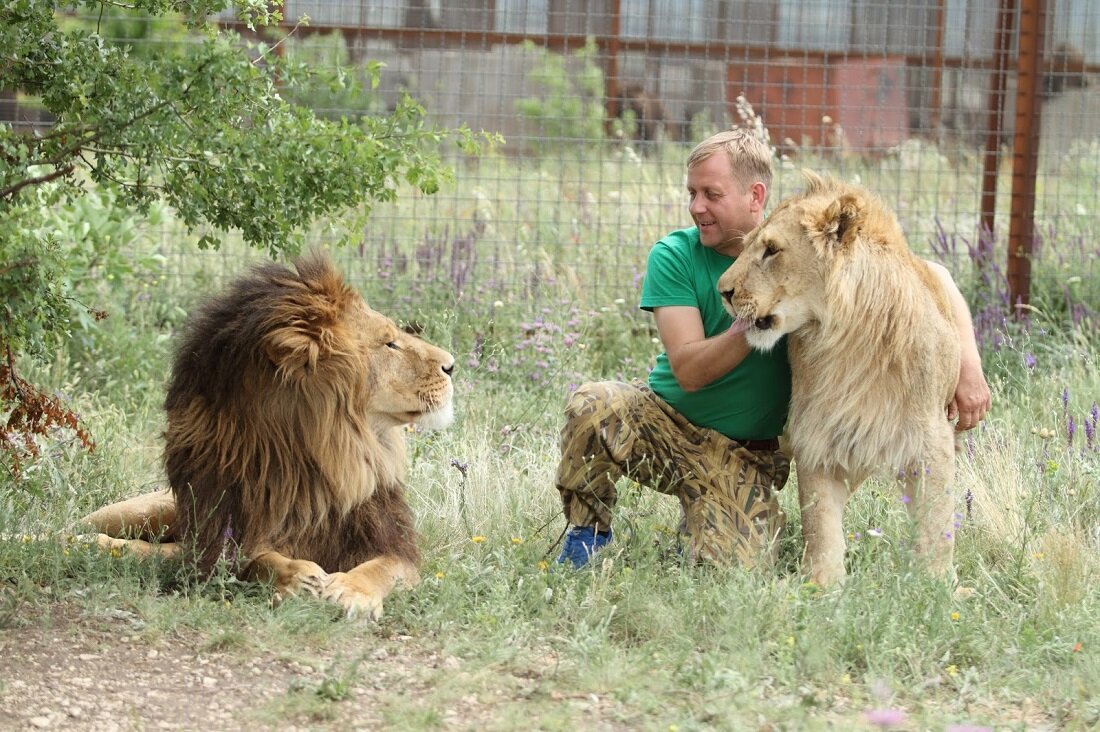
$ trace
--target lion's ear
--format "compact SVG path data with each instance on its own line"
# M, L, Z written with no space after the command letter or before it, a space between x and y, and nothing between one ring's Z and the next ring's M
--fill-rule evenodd
M818 215L813 227L823 237L831 244L843 246L849 243L858 232L862 221L863 212L866 208L861 196L847 192L834 200Z

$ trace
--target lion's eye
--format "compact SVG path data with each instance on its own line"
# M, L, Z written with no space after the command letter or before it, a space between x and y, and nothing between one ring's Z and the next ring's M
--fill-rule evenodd
M778 253L778 249L773 245L769 244L765 246L765 249L761 259L767 259L772 256Z
M385 344L387 348L389 348L395 350L400 350L400 346L395 342L394 341L390 341Z

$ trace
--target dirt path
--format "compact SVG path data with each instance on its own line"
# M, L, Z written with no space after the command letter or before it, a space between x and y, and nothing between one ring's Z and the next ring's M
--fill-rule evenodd
M458 660L419 650L408 636L382 637L365 629L358 650L369 660L369 673L357 672L344 687L331 671L336 653L303 654L302 661L271 652L209 650L210 642L195 632L176 633L149 642L133 632L141 620L121 610L108 617L88 618L78 608L57 606L48 610L50 617L0 631L0 730L122 730L381 729L390 727L385 714L396 696L423 693L432 674L458 664ZM457 706L443 715L472 720L478 712Z

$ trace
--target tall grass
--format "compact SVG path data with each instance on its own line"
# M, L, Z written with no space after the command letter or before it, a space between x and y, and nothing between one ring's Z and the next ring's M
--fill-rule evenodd
M490 700L494 728L594 726L625 729L866 728L944 729L965 724L1008 729L1088 729L1100 722L1100 440L1096 433L1100 380L1100 340L1087 311L1042 303L1064 298L1070 274L1092 265L1078 217L1066 240L1053 224L1035 268L1039 303L1025 321L991 317L983 321L986 370L994 390L995 408L958 457L958 567L967 598L922 575L913 564L905 508L889 481L870 482L853 498L846 520L851 580L828 592L802 583L796 570L801 549L795 482L780 494L789 519L778 570L752 572L683 566L673 533L679 517L673 501L623 480L615 540L586 571L565 571L550 561L564 525L554 484L562 406L569 390L583 379L643 377L657 350L650 318L634 308L645 251L682 205L677 167L641 167L615 184L589 166L565 174L548 161L524 163L519 186L491 159L465 174L452 197L411 200L384 214L416 227L415 246L382 232L334 255L373 303L457 354L457 423L447 432L410 434L410 493L426 558L421 587L392 595L378 633L410 635L418 646L450 662L424 672L432 682L419 694L388 698L384 717L403 726L444 727L443 711L474 694ZM137 239L135 247L154 247L179 277L123 276L109 281L89 265L85 296L113 312L106 322L79 329L49 363L23 363L27 375L65 394L96 436L97 450L89 455L59 435L19 477L4 476L0 498L0 633L16 633L29 616L18 607L79 602L91 618L117 607L142 619L146 643L181 626L199 629L220 650L277 647L297 654L341 646L349 632L326 607L303 600L271 611L262 592L222 577L199 587L182 579L178 569L20 537L63 532L80 514L160 482L160 406L173 335L191 304L238 262L232 243L219 258L194 257L187 246ZM983 289L965 276L972 264L959 248L949 262L976 312L1003 312L996 277ZM347 690L366 674L354 657L336 665L311 704L349 705ZM439 229L429 209L468 206L466 231ZM574 241L633 241L635 248L583 248ZM306 714L289 702L271 715Z

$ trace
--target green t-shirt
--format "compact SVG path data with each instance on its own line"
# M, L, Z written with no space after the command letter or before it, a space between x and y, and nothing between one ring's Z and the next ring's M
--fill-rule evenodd
M685 392L674 377L666 353L661 353L648 379L653 391L694 424L715 430L733 439L768 439L781 435L786 421L791 393L791 377L785 337L769 352L752 351L738 366L709 385L693 393ZM706 338L716 335L731 327L732 318L723 307L717 288L717 280L736 259L718 253L701 245L697 226L671 233L655 244L649 255L640 304L641 308L650 311L661 306L692 306L700 311Z

